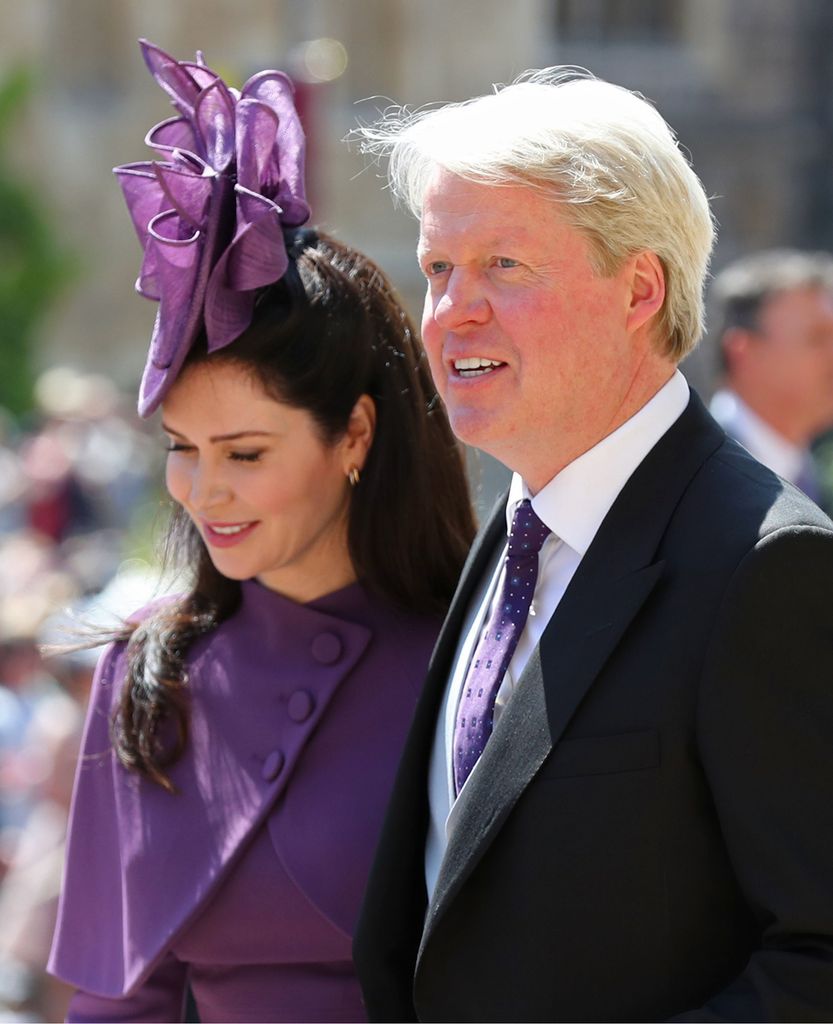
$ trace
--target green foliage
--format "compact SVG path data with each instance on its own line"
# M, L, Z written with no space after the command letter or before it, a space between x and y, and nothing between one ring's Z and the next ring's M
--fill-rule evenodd
M33 365L32 354L38 327L49 306L71 275L68 255L62 251L46 205L38 191L12 163L14 141L32 85L31 73L20 68L0 79L0 405L18 415L32 408Z

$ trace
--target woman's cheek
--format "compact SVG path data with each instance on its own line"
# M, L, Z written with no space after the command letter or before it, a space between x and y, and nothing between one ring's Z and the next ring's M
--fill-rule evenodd
M167 457L165 476L166 487L172 499L182 505L186 504L187 492L186 474L179 458L174 453Z

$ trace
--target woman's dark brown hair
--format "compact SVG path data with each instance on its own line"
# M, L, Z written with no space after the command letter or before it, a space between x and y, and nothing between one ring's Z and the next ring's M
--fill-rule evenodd
M363 393L373 397L377 413L374 440L357 486L351 490L348 529L348 549L359 580L371 590L408 611L441 614L445 613L475 529L461 451L436 396L421 344L384 274L369 258L323 234L301 229L286 237L291 265L282 279L259 293L251 326L231 346L209 355L202 340L185 364L229 362L247 370L274 399L309 411L327 442L333 443L344 433L352 408ZM188 736L187 653L194 640L227 619L240 605L240 586L217 571L198 532L181 508L175 508L166 548L194 574L190 590L175 602L164 604L138 626L126 628L128 675L114 727L115 748L123 765L171 789L165 770L183 754Z

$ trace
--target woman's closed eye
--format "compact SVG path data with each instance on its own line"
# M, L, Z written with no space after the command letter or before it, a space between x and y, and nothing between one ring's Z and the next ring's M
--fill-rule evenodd
M251 463L258 462L264 452L261 450L244 452L240 451L233 451L229 452L228 456L231 460Z
M226 453L226 457L230 460L239 462L252 463L259 461L263 453L262 450L245 451L235 450L231 450ZM196 446L187 444L183 442L171 442L165 445L165 451L167 454L178 453L193 454L197 451Z

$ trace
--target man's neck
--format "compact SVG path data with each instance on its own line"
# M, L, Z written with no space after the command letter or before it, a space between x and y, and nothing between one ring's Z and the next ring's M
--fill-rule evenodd
M519 451L513 461L497 456L507 467L520 474L533 496L567 466L593 448L619 428L647 405L672 378L677 366L664 362L651 365L651 372L636 375L621 400L608 416L599 419L589 430L581 423L574 435L562 435L544 460L537 464L527 463L529 453Z
M753 393L741 383L730 383L729 387L748 409L763 423L786 441L795 446L803 449L809 446L812 436L795 417L784 410L780 410L771 403L761 399L757 393Z

